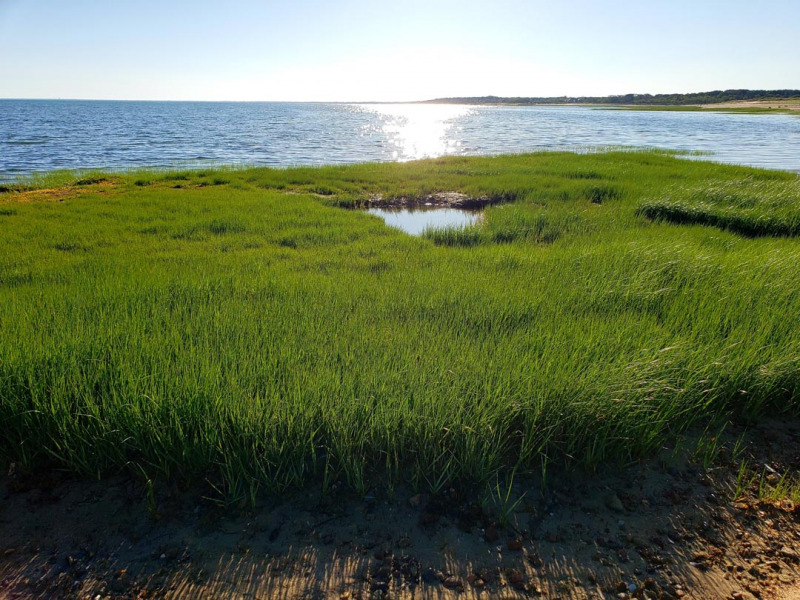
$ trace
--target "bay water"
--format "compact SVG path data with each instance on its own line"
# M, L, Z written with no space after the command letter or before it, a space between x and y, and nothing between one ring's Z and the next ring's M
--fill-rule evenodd
M550 150L588 151L610 147L658 148L697 153L691 158L777 169L800 171L800 117L786 114L765 115L731 114L712 112L643 112L571 106L466 106L462 105L290 103L13 100L0 100L0 181L53 169L77 170L194 167L216 165L284 166L338 164L373 161L402 161L446 155L485 155Z

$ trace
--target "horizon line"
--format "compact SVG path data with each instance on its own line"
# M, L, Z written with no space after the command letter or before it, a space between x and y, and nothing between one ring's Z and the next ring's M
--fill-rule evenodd
M438 100L481 99L492 98L503 99L538 99L542 100L553 99L610 98L626 96L667 96L682 95L687 96L721 92L745 91L780 92L795 92L800 93L800 89L792 88L766 89L750 88L728 88L724 89L706 90L696 92L663 92L659 93L643 92L634 92L600 95L583 94L579 95L564 95L537 96L525 95L499 96L494 94L461 96L442 96L420 100L267 100L245 100L223 99L219 100L199 99L105 98L30 97L0 97L0 101L4 100L27 101L69 101L114 102L182 102L213 103L296 103L353 104L405 104L434 102Z

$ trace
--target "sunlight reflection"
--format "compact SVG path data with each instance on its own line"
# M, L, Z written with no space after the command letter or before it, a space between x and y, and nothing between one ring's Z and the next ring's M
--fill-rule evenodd
M377 105L359 105L363 109L375 113L379 116L381 129L392 146L392 159L400 161L405 161L439 156L458 152L462 142L455 135L460 129L459 120L475 111L475 107L454 105L396 104L381 104Z

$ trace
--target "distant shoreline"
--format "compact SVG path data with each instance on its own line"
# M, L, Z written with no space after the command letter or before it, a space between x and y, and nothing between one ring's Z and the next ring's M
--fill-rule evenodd
M601 96L595 96L505 97L495 96L439 98L425 101L421 103L440 104L511 105L570 105L595 106L599 105L657 107L688 107L767 108L785 108L789 110L800 110L800 89L761 90L737 89L733 90L699 92L680 94L632 94Z
M602 105L603 107L612 109L642 111L680 111L721 112L755 114L800 113L800 99L775 99L773 100L738 101L710 104L678 105Z
M555 102L528 103L516 102L476 103L464 98L464 102L458 102L454 100L442 101L426 101L421 104L442 105L462 105L496 107L552 107L556 108L571 107L595 108L599 109L653 112L721 112L751 114L800 114L800 99L781 99L725 102L709 104L686 104L676 105L654 104L625 104L582 102L559 103Z

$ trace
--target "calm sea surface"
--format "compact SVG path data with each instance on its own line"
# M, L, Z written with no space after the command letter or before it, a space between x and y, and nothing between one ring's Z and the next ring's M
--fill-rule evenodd
M51 169L124 169L142 167L197 166L209 164L238 164L279 166L331 164L370 161L400 161L451 154L470 155L557 149L581 150L605 146L653 147L711 153L703 158L724 162L800 171L800 117L785 115L755 115L685 112L638 112L575 107L480 107L445 105L370 105L310 103L233 103L0 100L0 180Z

